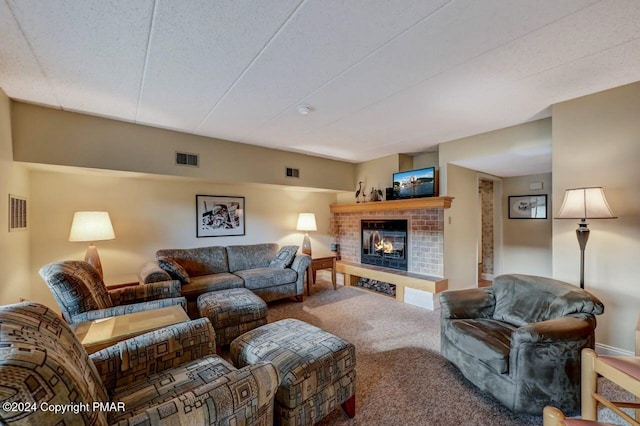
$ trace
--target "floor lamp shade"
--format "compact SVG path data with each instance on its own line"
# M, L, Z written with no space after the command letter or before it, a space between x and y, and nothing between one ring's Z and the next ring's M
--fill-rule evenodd
M296 230L305 232L302 249L302 253L311 256L312 252L311 249L311 245L308 233L308 231L317 231L317 226L316 221L314 213L299 213Z
M583 188L575 188L566 190L564 199L556 218L561 219L580 219L579 226L576 230L576 234L580 249L580 287L584 289L584 253L589 236L590 231L587 225L587 219L612 219L616 218L607 201L602 187L587 187Z
M69 241L74 242L90 242L85 256L85 260L97 269L101 277L103 276L101 262L96 248L93 242L115 239L115 235L111 221L108 212L90 211L80 211L74 213L73 219L69 236Z

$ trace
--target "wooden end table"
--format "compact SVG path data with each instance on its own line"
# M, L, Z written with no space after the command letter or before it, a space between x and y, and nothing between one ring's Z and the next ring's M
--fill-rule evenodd
M323 269L331 269L332 279L332 283L335 291L337 289L336 278L336 264L337 256L326 256L328 257L313 258L308 268L307 277L307 295L310 296L310 290L311 286L315 284L316 278L316 271Z
M123 340L137 336L160 328L191 320L181 306L175 305L166 307L106 318L75 324L70 326L89 354L105 348Z

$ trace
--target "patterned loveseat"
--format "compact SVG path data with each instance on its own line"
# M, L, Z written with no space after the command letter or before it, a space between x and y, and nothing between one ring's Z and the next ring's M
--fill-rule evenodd
M48 286L60 308L64 318L68 323L72 324L142 311L160 308L173 305L180 305L186 309L186 299L180 296L180 282L168 280L147 285L136 285L110 290L105 285L97 270L92 265L83 261L70 260L51 263L42 267L39 272L41 276Z
M139 279L143 283L176 279L182 283L181 294L187 299L189 315L193 318L197 317L197 299L199 295L213 291L243 287L249 289L267 302L288 297L295 297L301 301L304 293L304 275L311 261L310 256L303 254L297 254L298 246L286 246L281 248L276 244L267 243L263 244L226 246L216 246L186 249L165 249L157 251L156 260L145 263L140 270Z
M89 356L66 323L55 313L43 305L30 303L0 306L0 424L131 425L145 424L269 425L273 424L273 402L279 379L277 371L271 363L263 363L237 369L215 354L214 330L206 318L178 324L124 341Z

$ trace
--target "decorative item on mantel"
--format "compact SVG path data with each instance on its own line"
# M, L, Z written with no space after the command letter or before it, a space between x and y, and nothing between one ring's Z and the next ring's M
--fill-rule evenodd
M361 180L359 183L359 186L355 193L356 202L359 203L360 203L360 197L359 199L361 192L362 194L362 186L363 182Z
M382 190L372 187L370 195L370 201L382 201L383 194Z

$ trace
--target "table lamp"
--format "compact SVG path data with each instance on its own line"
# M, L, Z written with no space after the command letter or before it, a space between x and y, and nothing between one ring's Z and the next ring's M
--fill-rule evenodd
M557 216L558 219L580 219L579 226L576 230L576 234L580 249L580 288L584 288L584 252L589 236L590 231L587 226L586 219L614 219L616 218L608 204L602 187L585 187L566 190L564 199Z
M317 229L316 221L314 213L299 213L296 230L305 232L304 237L302 248L302 253L311 256L311 245L308 233L307 231L316 231Z
M115 239L115 236L108 212L90 211L80 211L74 213L73 220L69 236L69 241L74 242L90 242L85 257L85 261L95 267L98 271L102 278L103 274L101 263L97 249L94 243L96 241L110 240Z

